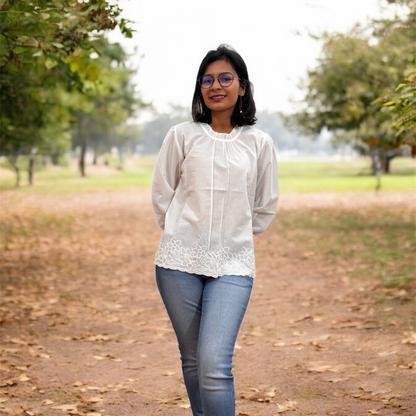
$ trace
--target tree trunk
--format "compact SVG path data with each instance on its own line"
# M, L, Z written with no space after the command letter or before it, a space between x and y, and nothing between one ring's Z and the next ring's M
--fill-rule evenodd
M78 127L78 141L80 144L81 149L79 161L79 168L81 176L84 177L86 176L86 162L85 160L87 148L87 138L83 129L84 119L82 115L79 115L78 118L77 129Z
M85 159L87 147L85 142L83 142L81 146L81 150L79 162L79 167L81 176L84 177L86 176L85 161Z
M384 173L389 174L390 172L390 161L401 154L401 150L399 149L393 149L385 152L384 161Z
M94 154L92 163L95 167L97 165L98 153L95 149L94 152Z
M17 189L20 185L20 170L17 164L18 156L19 155L8 155L7 158L10 164L14 170L16 175L16 179L15 186Z
M370 154L372 162L372 172L376 177L376 190L380 190L381 188L381 179L383 171L380 150L381 149L377 146L371 146L370 150Z
M29 157L28 168L28 181L30 186L34 185L33 184L34 174L34 170L36 158L37 149L32 149L32 150Z

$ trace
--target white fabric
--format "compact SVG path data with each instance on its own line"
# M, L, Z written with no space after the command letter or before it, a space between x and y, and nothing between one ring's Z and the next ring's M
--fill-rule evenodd
M253 236L261 233L267 228L276 214L279 190L275 148L271 137L263 132L250 126L237 127L229 134L214 132L208 124L193 122L186 122L171 128L166 136L157 159L153 176L152 199L155 213L159 224L164 231L155 258L155 264L161 267L214 277L225 275L238 275L255 276L255 265Z

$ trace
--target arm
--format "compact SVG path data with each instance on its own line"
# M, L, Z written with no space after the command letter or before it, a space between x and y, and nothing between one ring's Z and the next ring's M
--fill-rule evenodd
M181 167L184 157L184 153L181 144L178 142L175 128L171 128L165 138L156 161L153 177L152 188L152 201L156 218L161 228L164 229L166 213L174 196L181 174Z
M268 140L260 151L257 161L257 180L253 214L253 234L257 235L265 231L273 219L276 213L279 194L279 187L276 154L272 140Z

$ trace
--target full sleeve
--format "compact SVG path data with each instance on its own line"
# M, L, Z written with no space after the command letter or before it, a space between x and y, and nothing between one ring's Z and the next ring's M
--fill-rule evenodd
M267 229L276 214L279 194L279 186L277 166L276 154L272 140L270 138L260 150L257 162L257 179L255 196L253 214L253 234L258 235Z
M178 142L175 128L173 127L168 133L165 138L156 161L154 170L152 186L152 201L156 218L161 228L164 229L166 213L174 196L181 174L181 168L184 157L183 146Z

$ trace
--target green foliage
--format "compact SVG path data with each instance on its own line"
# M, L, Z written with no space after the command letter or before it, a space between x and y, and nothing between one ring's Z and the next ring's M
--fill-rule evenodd
M3 0L0 4L0 24L2 28L0 39L0 67L4 68L11 62L17 65L31 64L34 58L44 57L38 63L45 66L49 69L63 65L63 70L72 65L71 70L82 78L94 80L94 65L90 63L85 65L82 59L90 54L93 49L91 41L103 31L112 30L118 25L127 36L131 36L132 32L128 27L128 21L119 18L121 10L117 5L105 0L76 1L72 0L33 0L29 1L21 0Z
M405 12L392 19L373 21L370 30L359 26L354 27L347 34L337 33L333 34L325 33L319 37L323 44L320 60L316 68L308 72L305 89L305 107L294 116L301 128L310 133L317 134L325 127L334 133L334 140L347 141L364 150L371 146L380 146L386 150L402 144L402 135L397 135L394 130L397 126L392 119L391 113L382 111L383 105L392 95L397 86L403 82L403 73L415 64L414 48L415 12L414 2L396 1L402 5Z
M22 154L30 154L35 148L38 153L47 154L57 161L71 146L71 133L74 112L95 113L106 119L107 126L101 126L101 131L108 131L107 127L123 123L132 113L133 103L136 99L130 80L133 72L119 69L128 57L119 45L110 45L103 33L118 26L127 38L132 36L129 21L120 17L121 9L113 2L102 0L76 1L72 0L0 0L0 7L0 94L1 116L0 137L1 155L7 155L13 163ZM112 68L115 62L118 68ZM122 103L119 97L123 94Z
M397 129L396 137L403 142L414 143L416 135L416 69L409 71L405 79L406 82L399 85L393 95L391 100L384 104L384 106L389 108L394 114L394 119L393 128Z

